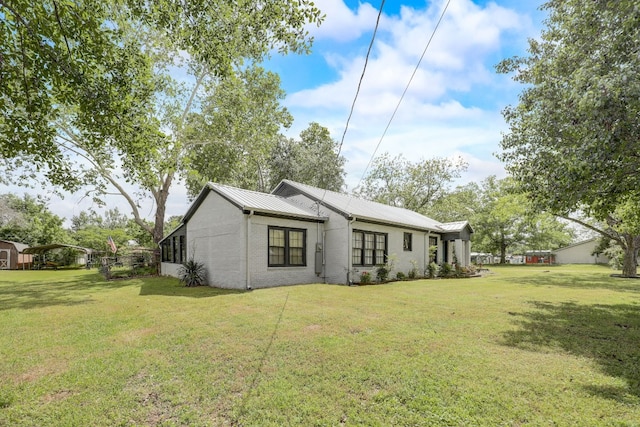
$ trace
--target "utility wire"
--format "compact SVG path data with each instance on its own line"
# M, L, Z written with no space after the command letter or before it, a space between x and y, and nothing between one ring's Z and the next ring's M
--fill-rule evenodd
M442 21L450 3L450 0L448 0L425 47L419 60L397 104L385 128L383 133L378 142L374 151L373 152L369 161L356 188L360 187L367 171L371 165L380 146L401 104L416 73L419 68L424 57L434 37L439 26Z
M382 0L380 6L374 30L368 49L367 53L365 57L365 61L361 75L358 84L357 88L345 126L339 146L337 157L339 158L343 144L348 128L355 106L360 90L361 86L366 70L368 63L369 56L372 49L382 13L385 0Z
M370 43L366 54L363 69L358 84L356 92L350 110L340 142L336 156L336 159L339 160L341 151L348 128L355 106L360 90L363 79L368 65L368 61L377 32L385 1L386 0L382 0L380 5L376 22ZM318 216L320 216L320 206L323 202L327 193L327 189L325 188L322 198L318 203Z

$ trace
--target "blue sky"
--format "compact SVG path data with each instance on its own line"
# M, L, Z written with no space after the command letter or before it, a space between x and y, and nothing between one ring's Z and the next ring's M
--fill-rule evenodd
M427 158L460 156L469 163L469 168L458 184L481 180L490 175L504 176L503 167L495 156L505 124L500 112L507 105L516 103L521 87L507 76L495 74L494 66L503 58L526 54L527 39L539 35L544 14L538 9L542 1L520 0L475 1L467 0L451 0L444 17L385 137L380 140L445 5L447 0L386 0L380 23L358 99L341 152L346 158L347 186L350 191L358 184L379 142L378 155L387 152L393 155L401 154L413 161ZM294 117L294 125L285 133L295 137L313 121L327 127L335 140L341 139L378 14L380 0L315 0L316 5L327 15L321 27L310 26L309 30L315 39L311 55L272 56L265 66L280 75L282 88L288 93L284 103ZM68 218L94 206L80 194L66 196L63 200L52 196L50 206L55 214ZM176 183L168 200L167 216L183 214L189 205L184 187ZM108 207L118 207L128 215L130 210L124 201L114 196L108 200ZM141 210L153 218L153 203L148 200ZM9 188L20 194L22 189Z
M460 183L480 180L491 174L504 176L503 168L495 156L505 125L500 112L506 105L516 103L521 88L507 76L495 74L494 67L502 58L526 54L527 38L539 36L543 14L539 9L540 1L486 1L452 0L390 127L381 141L384 130L437 23L446 1L386 1L357 103L343 144L343 154L347 159L347 183L350 190L358 184L379 142L378 154L386 152L415 160L423 158L461 156L470 164ZM269 67L280 74L283 87L288 94L285 104L296 120L289 134L296 135L313 120L329 128L334 139L341 139L375 24L380 3L336 0L320 0L315 3L327 14L322 27L310 29L316 40L310 56L275 57L268 63Z

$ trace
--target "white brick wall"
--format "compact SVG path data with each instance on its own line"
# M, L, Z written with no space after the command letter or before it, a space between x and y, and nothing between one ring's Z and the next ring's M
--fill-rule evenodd
M213 286L225 288L244 289L246 281L246 253L245 249L246 233L245 216L240 209L230 203L215 192L209 192L207 196L187 224L187 257L203 263L207 271L208 283Z
M287 285L311 283L322 283L322 278L315 275L315 252L316 242L321 241L324 224L296 220L253 215L251 219L251 242L249 250L250 254L249 259L250 281L252 288L260 288ZM306 267L268 267L268 226L286 227L306 230ZM319 234L320 239L316 239Z

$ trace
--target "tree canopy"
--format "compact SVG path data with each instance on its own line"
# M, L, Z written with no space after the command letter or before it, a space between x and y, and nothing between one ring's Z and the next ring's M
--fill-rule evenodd
M344 166L347 160L338 153L339 149L338 142L331 138L329 130L317 123L313 122L301 132L298 139L281 137L278 143L273 149L268 163L269 189L273 189L282 179L287 179L329 190L339 192L343 190L345 185L345 179Z
M67 231L63 227L63 219L49 211L46 201L27 195L21 197L11 194L1 194L0 199L0 239L18 242L31 246L43 245L55 243L72 243Z
M207 107L207 93L235 79L251 82L250 70L274 49L283 53L308 51L311 40L304 26L321 21L320 11L308 0L283 1L278 0L218 1L214 3L165 1L113 0L104 1L84 0L31 2L22 0L0 0L0 115L0 161L18 173L1 179L24 183L32 181L41 173L53 184L71 192L84 186L99 201L110 188L127 199L138 225L152 235L156 242L162 238L166 200L177 173L189 169L185 139L189 116L197 105ZM156 207L154 224L148 224L139 214L139 193L152 197ZM171 75L178 68L192 78L190 85L179 81ZM251 99L244 96L234 108L251 110ZM256 136L260 131L254 127L251 132Z
M498 65L499 72L514 73L514 80L527 85L520 95L519 103L503 110L510 130L503 136L501 157L507 169L538 208L569 217L572 212L582 211L608 226L602 233L626 223L625 231L611 234L628 253L623 272L627 275L636 275L636 255L640 244L638 224L624 212L631 202L637 210L637 201L640 194L640 175L637 165L640 158L640 45L640 11L635 0L622 0L613 2L573 0L551 0L542 5L549 13L541 38L529 41L529 56L508 59Z
M391 158L387 152L375 159L373 166L355 193L363 198L427 214L434 203L447 193L453 180L459 178L462 172L466 170L467 164L462 158L441 158L423 159L414 163L401 155Z

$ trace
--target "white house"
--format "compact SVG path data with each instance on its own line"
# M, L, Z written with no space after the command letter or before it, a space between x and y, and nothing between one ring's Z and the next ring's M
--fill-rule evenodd
M609 262L609 258L600 253L594 253L598 244L598 237L580 242L561 248L555 250L556 263L563 264L605 264Z
M224 288L246 289L309 283L357 283L365 270L375 277L377 265L393 263L392 275L399 271L406 274L414 268L422 275L430 262L456 262L462 266L470 265L470 238L473 231L467 221L444 224L412 211L360 199L345 194L324 190L284 179L270 194L250 191L213 183L207 184L188 209L180 226L160 242L162 253L161 273L177 277L179 266L189 258L205 264L210 285ZM431 260L429 247L436 247Z

